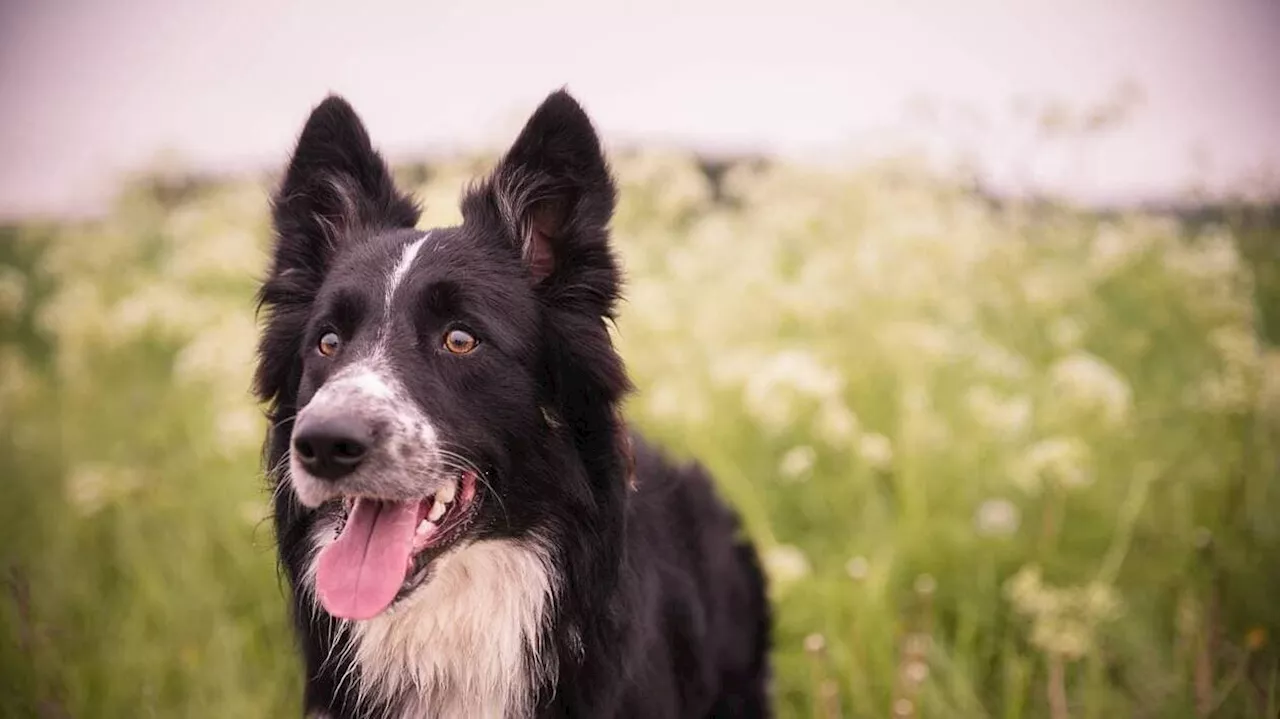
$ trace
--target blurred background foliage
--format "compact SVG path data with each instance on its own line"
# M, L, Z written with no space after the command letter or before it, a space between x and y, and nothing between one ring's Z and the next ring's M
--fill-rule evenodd
M786 717L1275 717L1280 706L1277 437L1280 402L1280 217L1275 206L1246 203L1096 211L1045 200L1008 200L901 159L849 171L649 151L625 153L614 163L624 191L614 229L627 274L627 297L616 335L639 389L627 406L633 422L676 454L705 461L760 543L776 605L777 706ZM0 426L8 495L0 505L0 677L0 714L17 717L245 717L298 715L300 686L258 463L264 420L248 390L256 338L253 292L266 260L268 180L160 174L132 180L106 217L74 223L22 222L0 228ZM423 227L456 220L459 188L494 158L478 157L398 168L428 205Z

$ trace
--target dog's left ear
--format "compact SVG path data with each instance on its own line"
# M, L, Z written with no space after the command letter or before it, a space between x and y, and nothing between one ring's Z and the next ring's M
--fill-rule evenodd
M584 109L564 90L550 94L536 110L490 177L463 199L463 218L482 224L496 215L506 238L518 249L536 283L557 284L557 280L602 263L612 269L612 262L608 257L608 225L615 209L616 191L599 139Z

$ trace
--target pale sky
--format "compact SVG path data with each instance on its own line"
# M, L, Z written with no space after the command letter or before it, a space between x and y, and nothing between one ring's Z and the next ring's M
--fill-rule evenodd
M619 3L596 0L420 2L220 0L206 3L142 0L123 2L1 0L0 29L0 215L99 210L119 172L145 166L162 151L174 151L197 169L273 168L282 163L310 108L331 90L346 95L363 116L376 142L394 156L504 144L543 94L565 85L585 106L612 147L652 141L711 150L762 150L810 159L848 158L885 150L887 133L937 149L974 148L995 182L1008 184L1026 176L1086 200L1114 201L1168 195L1197 180L1211 189L1242 185L1267 168L1280 171L1280 3L1273 0L917 0L753 2L749 0ZM1140 85L1144 99L1125 127L1086 146L1031 153L1026 128L1011 119L1015 97L1054 98L1080 107L1098 102L1127 80ZM942 108L942 131L903 121L917 97ZM966 123L961 108L986 119L984 131ZM1209 158L1208 166L1194 169L1196 154Z

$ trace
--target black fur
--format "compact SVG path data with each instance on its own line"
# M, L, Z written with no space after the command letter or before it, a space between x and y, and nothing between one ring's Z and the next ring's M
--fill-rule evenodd
M415 298L397 322L389 353L396 370L416 402L484 472L497 501L484 501L470 538L522 537L536 528L549 539L561 588L542 645L560 667L554 685L536 687L535 715L584 717L761 717L770 715L767 693L770 622L762 573L735 515L716 498L711 481L697 465L678 467L624 428L618 407L630 384L607 331L620 290L620 272L608 241L616 189L589 118L568 94L557 91L544 101L491 176L464 193L461 226L434 230L431 258L416 265L404 288ZM266 321L260 342L255 391L271 408L265 459L274 491L279 558L290 584L295 620L307 671L305 707L337 717L372 716L389 707L357 704L355 694L340 688L340 679L351 669L333 648L335 623L298 587L311 551L309 532L320 511L304 508L290 487L287 465L293 419L336 365L314 356L317 333L332 327L357 344L377 321L383 270L416 231L418 208L395 187L354 111L344 100L330 96L311 113L273 205L275 242L272 266L259 294ZM433 343L441 331L461 320L483 340L473 357L442 356Z

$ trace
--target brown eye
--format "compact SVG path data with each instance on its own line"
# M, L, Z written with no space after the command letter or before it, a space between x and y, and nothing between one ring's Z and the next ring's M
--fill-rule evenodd
M452 353L459 355L467 354L473 351L478 344L478 341L473 335L466 331L461 329L453 329L446 333L444 340L445 348Z
M321 355L327 357L333 357L337 352L341 343L340 339L335 332L330 332L323 335L320 339L317 348Z

